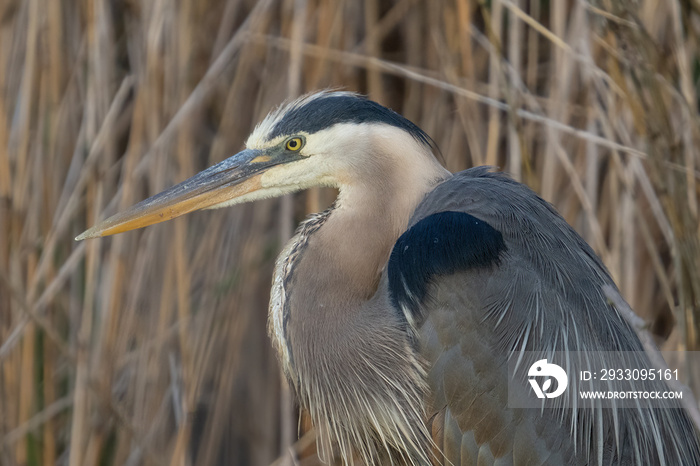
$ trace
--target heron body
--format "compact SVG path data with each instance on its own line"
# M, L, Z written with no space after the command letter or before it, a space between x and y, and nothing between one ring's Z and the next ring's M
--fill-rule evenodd
M342 92L322 92L300 98L272 112L251 134L242 152L88 230L79 239L116 233L169 219L200 208L212 208L284 194L316 186L335 186L340 192L333 207L304 221L278 258L274 272L268 328L284 372L301 405L308 409L319 432L321 458L340 457L344 463L385 464L700 464L700 447L691 423L682 409L602 409L598 406L536 410L507 408L507 360L529 350L547 355L555 351L633 351L646 363L637 335L605 297L602 287L615 285L598 257L553 208L525 186L482 166L451 175L433 157L430 137L408 120L362 96Z

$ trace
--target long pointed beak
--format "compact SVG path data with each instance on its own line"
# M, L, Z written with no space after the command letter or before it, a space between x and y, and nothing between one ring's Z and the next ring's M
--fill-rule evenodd
M194 176L107 219L79 235L75 240L81 240L111 235L151 225L172 219L193 211L208 208L259 189L262 171L281 162L265 155L259 150L247 149L201 172Z

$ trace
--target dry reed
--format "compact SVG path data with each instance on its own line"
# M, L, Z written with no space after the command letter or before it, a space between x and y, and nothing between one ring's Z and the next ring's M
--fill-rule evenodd
M0 465L59 465L316 464L307 416L299 421L264 331L272 262L297 221L331 203L334 192L324 190L213 212L196 213L164 225L103 240L76 244L72 237L105 216L157 192L236 152L255 123L283 99L320 88L337 87L359 91L397 110L424 128L439 143L446 166L454 172L480 163L500 166L542 193L602 256L627 300L668 349L700 350L699 143L700 11L696 3L677 0L612 1L441 0L351 1L293 0L67 1L13 0L0 5Z

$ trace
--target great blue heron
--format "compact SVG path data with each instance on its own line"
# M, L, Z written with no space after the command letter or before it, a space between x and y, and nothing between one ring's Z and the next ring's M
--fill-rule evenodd
M366 464L700 464L700 449L694 429L683 409L601 409L597 406L551 409L517 409L507 407L507 361L522 351L635 351L642 367L646 363L638 337L604 295L603 287L614 283L599 258L553 208L525 186L482 166L451 175L434 159L431 140L420 128L398 114L362 96L344 92L320 92L292 101L269 114L250 135L243 151L93 227L76 239L110 235L167 220L197 209L219 207L290 193L320 185L340 189L333 207L304 221L277 259L269 310L269 331L284 372L301 405L309 410L328 459L337 453L347 465L356 457Z

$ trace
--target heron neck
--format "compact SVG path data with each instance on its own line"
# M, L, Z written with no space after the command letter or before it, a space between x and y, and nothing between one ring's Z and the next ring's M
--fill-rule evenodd
M325 316L350 312L350 305L370 299L376 292L381 274L395 241L405 230L411 215L418 204L428 192L449 175L434 159L425 157L427 161L423 167L386 167L382 172L392 176L378 180L364 176L363 181L341 186L335 207L321 227L313 234L301 259L299 277L307 277L312 281L305 284L306 294L322 306L303 306L305 312L318 312Z
M418 163L383 167L376 165L391 159L375 157L373 167L383 169L367 177L355 176L354 180L371 180L343 185L335 206L330 212L315 216L303 225L278 260L272 294L269 329L284 370L302 405L309 409L314 422L320 429L322 441L331 442L331 432L348 432L334 438L344 450L359 432L367 432L367 419L393 420L382 428L384 437L402 439L407 432L421 432L421 409L381 414L382 407L419 406L422 399L422 376L396 312L390 306L385 287L380 286L380 278L395 241L406 228L411 215L424 196L450 174L428 155L418 153L423 158ZM429 446L428 435L416 435L400 444ZM367 358L367 354L392 356L391 364L381 364L380 358Z
M406 449L399 454L403 459L416 457L426 461L410 460L405 464L428 464L429 436L422 423L423 375L397 312L390 306L386 288L380 284L380 277L396 239L404 231L415 208L441 178L431 177L403 185L387 179L383 185L346 186L342 189L334 209L324 217L318 229L308 234L305 248L300 251L286 289L289 306L283 325L283 366L302 406L308 409L320 435L320 443L327 445L337 441L340 451L347 451L353 440L376 428L380 438L395 439L393 444ZM366 454L366 464L387 464L393 461L379 459L379 452Z

